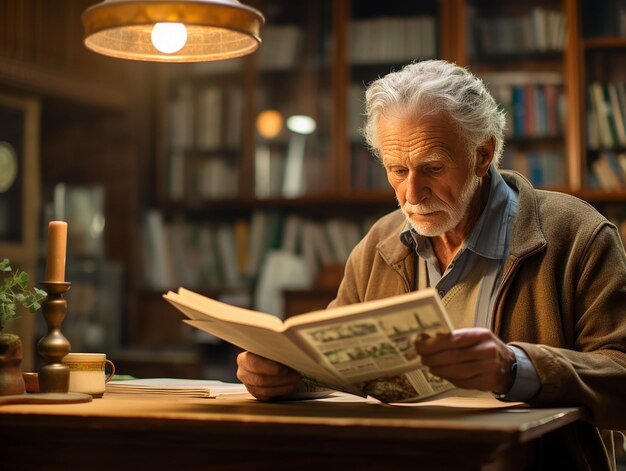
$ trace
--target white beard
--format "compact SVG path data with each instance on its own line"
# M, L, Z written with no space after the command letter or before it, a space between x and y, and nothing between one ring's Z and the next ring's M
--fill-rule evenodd
M403 213L411 225L419 235L426 237L435 237L443 234L455 228L462 220L466 216L468 208L475 193L479 186L480 178L472 175L469 176L462 189L457 204L453 206L448 206L439 200L430 198L423 203L413 205L406 202L401 208ZM413 214L422 215L437 212L444 212L444 216L436 215L437 219L445 218L440 222L421 222L415 221L412 217Z

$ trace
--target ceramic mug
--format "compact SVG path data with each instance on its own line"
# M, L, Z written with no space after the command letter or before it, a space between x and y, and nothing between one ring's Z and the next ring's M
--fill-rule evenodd
M89 394L96 398L102 397L104 393L106 384L113 376L115 372L115 366L110 360L106 359L106 354L102 353L70 353L62 359L62 363L66 365L70 368L69 391L74 392ZM105 376L105 365L109 365L111 372Z

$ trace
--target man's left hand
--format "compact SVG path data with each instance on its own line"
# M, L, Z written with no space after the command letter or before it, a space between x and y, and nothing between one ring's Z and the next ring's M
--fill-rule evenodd
M434 337L430 337L416 340L415 345L424 365L428 367L431 373L449 381L459 388L474 389L504 394L512 387L513 379L510 371L515 360L515 355L512 350L489 330L484 328L466 328L455 330L449 334L439 334Z

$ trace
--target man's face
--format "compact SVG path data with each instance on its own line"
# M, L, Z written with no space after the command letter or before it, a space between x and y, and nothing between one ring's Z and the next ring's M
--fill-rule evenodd
M387 173L388 180L395 191L398 202L408 220L416 231L423 236L432 237L441 235L460 226L466 217L469 207L480 181L475 172L473 162L468 157L464 143L449 117L443 113L418 119L406 116L394 117L381 117L379 121L379 131L383 163Z

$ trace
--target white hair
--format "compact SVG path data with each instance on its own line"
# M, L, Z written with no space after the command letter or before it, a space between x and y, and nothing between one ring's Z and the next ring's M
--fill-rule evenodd
M443 111L456 123L461 136L466 144L468 155L473 156L476 149L490 138L495 139L494 165L499 166L503 150L505 118L503 113L481 80L462 67L442 60L429 60L409 64L400 70L389 74L372 82L366 90L366 119L363 135L376 156L380 157L380 148L378 124L380 115L394 113L411 113L416 118L425 115Z

